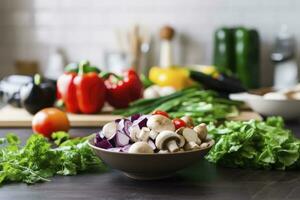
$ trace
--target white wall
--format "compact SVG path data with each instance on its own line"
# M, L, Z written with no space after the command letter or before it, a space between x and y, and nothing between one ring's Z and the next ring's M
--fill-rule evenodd
M99 65L103 65L103 51L116 49L116 44L114 32L116 28L127 28L135 23L139 23L148 27L155 36L160 26L164 24L171 24L182 36L176 41L183 41L181 63L194 63L199 64L211 62L212 44L213 31L220 25L243 25L256 28L260 31L262 42L262 65L263 81L265 85L271 83L271 64L269 60L269 50L275 34L281 23L289 25L289 30L295 34L300 42L300 1L294 0L168 0L0 0L0 76L12 72L13 63L17 59L36 59L45 67L50 47L63 47L71 61L86 58Z

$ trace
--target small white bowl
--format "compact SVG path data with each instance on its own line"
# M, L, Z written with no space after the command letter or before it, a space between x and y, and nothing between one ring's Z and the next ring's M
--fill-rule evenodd
M251 109L263 115L264 116L280 116L284 118L285 119L294 119L300 117L300 100L286 99L281 99L283 100L277 99L266 99L261 96L257 95L254 95L246 93L239 93L235 94L230 94L230 99L234 100L243 101L248 104Z

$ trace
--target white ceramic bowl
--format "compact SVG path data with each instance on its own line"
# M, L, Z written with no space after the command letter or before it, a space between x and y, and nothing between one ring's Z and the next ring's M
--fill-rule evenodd
M141 180L149 180L160 179L168 177L172 175L177 171L185 168L191 165L200 160L207 154L209 150L214 144L214 140L209 140L209 146L206 148L190 151L171 153L167 153L161 154L157 153L153 154L141 154L118 152L114 152L94 146L94 138L90 139L88 144L93 150L96 154L99 157L108 165L112 168L122 171L125 175L131 178Z
M300 116L300 100L284 99L286 100L277 100L265 99L256 95L251 95L239 93L240 94L231 94L229 99L243 101L248 104L251 109L259 113L264 116L280 116L284 118L285 119L292 119L299 118Z

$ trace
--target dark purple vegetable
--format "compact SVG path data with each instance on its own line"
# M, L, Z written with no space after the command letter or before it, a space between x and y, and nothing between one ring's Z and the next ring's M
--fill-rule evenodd
M99 141L100 142L103 138L100 136L101 132L98 133L100 134L96 134L96 137L94 139L94 143L97 143Z
M95 142L95 144L94 145L100 148L107 149L111 148L113 147L111 143L106 139L101 139L99 135L98 139L96 135Z
M131 116L130 115L129 119L132 123L133 122L140 118L141 116L141 114L135 114Z
M121 121L121 119L116 119L115 122L117 123Z
M125 134L119 131L118 131L116 135L114 140L116 145L114 146L119 147L123 147L129 144L130 138L131 137L129 137Z
M134 125L138 124L140 129L142 129L142 128L147 126L147 122L150 115L142 115L139 119L135 120L133 124Z

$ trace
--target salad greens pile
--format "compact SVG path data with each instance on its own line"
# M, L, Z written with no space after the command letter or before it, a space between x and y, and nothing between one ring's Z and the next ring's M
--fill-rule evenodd
M216 143L210 151L206 158L210 161L224 166L231 167L251 168L260 169L280 169L282 170L296 168L300 168L300 161L299 157L300 153L300 140L294 137L289 130L285 129L282 118L278 117L271 117L264 121L257 121L253 120L247 121L227 121L222 125L218 127L212 124L208 126L209 132L216 142Z
M129 116L135 114L148 114L156 110L162 110L168 113L171 117L176 118L186 116L190 116L196 124L200 123L217 122L220 120L223 120L230 116L238 116L238 111L237 106L240 105L240 102L233 101L221 98L219 98L215 92L207 90L200 90L196 87L192 87L173 93L173 94L161 97L149 99L141 99L131 103L129 108L114 111L114 114L119 114L125 116Z
M37 134L32 134L27 141L25 146L21 147L21 140L14 134L7 134L5 138L0 138L0 184L4 182L24 182L30 184L42 181L49 181L49 178L57 174L60 175L74 175L78 173L92 169L96 166L103 166L99 159L88 146L87 141L88 137L80 138L70 139L68 134L64 132L58 132L53 134L53 138L58 146L57 148L51 148L52 144L45 138Z

